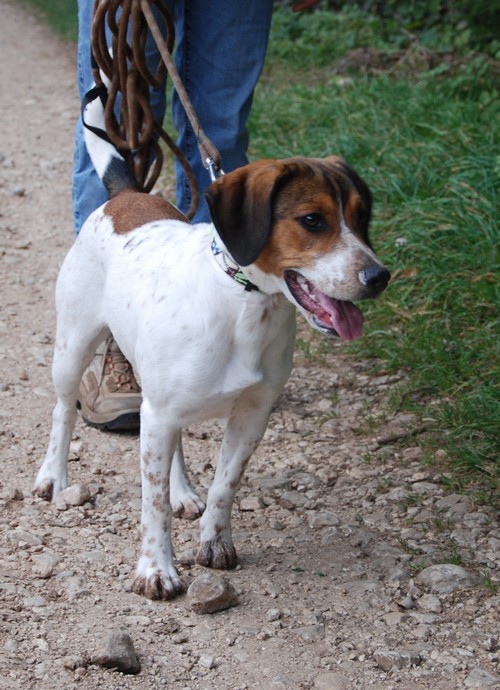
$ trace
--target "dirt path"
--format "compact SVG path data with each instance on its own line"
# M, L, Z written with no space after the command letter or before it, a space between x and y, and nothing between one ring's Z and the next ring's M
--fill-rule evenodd
M71 481L88 485L93 499L81 506L49 505L31 495L31 487L47 443L53 397L50 374L54 327L53 288L59 264L72 239L70 189L73 128L78 108L74 78L74 48L59 41L15 4L0 0L0 240L1 244L0 439L0 688L50 690L57 688L175 688L190 690L296 689L343 690L354 688L437 690L498 687L498 598L487 579L498 580L500 534L492 515L460 496L449 496L425 464L419 446L397 443L415 421L407 415L388 416L383 408L394 381L382 372L370 376L367 362L346 362L338 346L314 362L299 354L297 366L236 500L233 524L241 568L227 575L239 594L240 605L217 614L201 616L189 610L185 596L168 603L153 603L128 592L139 545L140 491L136 437L105 435L77 424L70 468ZM139 676L127 676L88 663L116 628L129 632L143 666ZM210 481L220 430L212 425L189 430L185 449L192 477L203 494ZM191 563L197 542L197 524L176 521L174 538L182 576L187 585L203 570ZM465 569L441 565L451 561Z

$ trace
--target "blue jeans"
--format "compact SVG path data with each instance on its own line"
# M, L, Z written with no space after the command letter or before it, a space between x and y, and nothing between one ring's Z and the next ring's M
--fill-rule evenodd
M266 0L164 0L171 12L176 32L176 65L204 131L221 153L223 169L228 172L247 163L248 132L246 127L255 87L263 67L270 29L273 1ZM76 234L90 213L107 200L107 194L92 165L85 146L81 120L76 127L73 181L73 207ZM197 142L175 90L172 95L172 118L178 134L178 142L193 170L202 193L211 181L200 157ZM93 80L90 59L90 33L93 0L79 0L78 83L80 98L92 87ZM176 162L177 204L181 211L186 212L190 204L190 192L187 179L180 165ZM154 114L157 121L163 122L166 106L166 92L164 88L150 90ZM202 194L198 210L193 220L197 222L209 220L209 212ZM152 39L146 48L148 64L158 64L159 56Z

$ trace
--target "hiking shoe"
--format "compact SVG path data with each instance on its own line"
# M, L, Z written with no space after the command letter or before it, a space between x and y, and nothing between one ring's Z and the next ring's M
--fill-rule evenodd
M100 429L112 431L137 431L140 426L140 408L142 400L141 389L134 376L131 366L119 349L113 337L109 336L97 349L94 357L89 366L83 375L78 392L78 404L81 409L83 419L87 425Z

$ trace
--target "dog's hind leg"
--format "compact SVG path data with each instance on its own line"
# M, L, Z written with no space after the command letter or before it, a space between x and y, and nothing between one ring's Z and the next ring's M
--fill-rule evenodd
M53 413L52 428L48 447L44 461L38 473L35 483L34 492L47 500L53 500L61 490L65 488L68 484L67 464L70 444L77 414L77 393L82 374L93 356L96 345L101 339L105 332L102 328L96 329L96 335L92 338L88 330L85 334L73 332L72 337L64 336L59 332L56 341L52 371L57 400Z
M179 441L174 456L170 476L170 500L174 516L184 518L190 520L194 520L201 516L205 508L205 504L202 500L196 493L188 477L187 471L184 460L181 437L179 435Z

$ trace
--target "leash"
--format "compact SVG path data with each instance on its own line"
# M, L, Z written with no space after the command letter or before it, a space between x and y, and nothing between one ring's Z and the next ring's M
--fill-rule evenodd
M191 205L185 216L190 219L194 216L199 200L199 192L195 178L187 159L171 137L154 118L151 106L149 88L160 88L168 72L196 137L202 162L212 182L223 174L220 153L204 132L173 61L174 27L170 14L161 0L94 0L94 12L91 38L93 58L93 72L96 85L102 84L100 69L110 82L104 110L106 132L109 139L128 161L141 188L147 192L151 191L160 174L164 158L159 140L163 140L178 160L187 176L191 191ZM145 58L145 47L149 31L157 46L161 60L154 75L148 68ZM165 40L152 9L153 5L166 29ZM115 105L121 96L120 121L115 117ZM106 35L107 26L111 33L111 53Z

